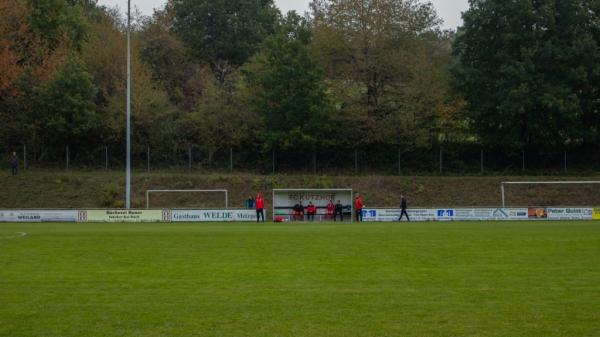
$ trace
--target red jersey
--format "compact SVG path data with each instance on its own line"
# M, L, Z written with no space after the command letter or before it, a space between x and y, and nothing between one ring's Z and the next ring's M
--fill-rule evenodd
M362 197L358 197L357 199L356 197L355 206L356 210L362 210L363 206L363 202Z
M315 205L308 205L307 208L307 213L310 214L314 214L316 213L316 209Z
M260 194L259 194L256 199L256 209L264 209L264 200Z
M331 201L327 206L326 208L327 212L327 214L333 214L335 207L333 203Z

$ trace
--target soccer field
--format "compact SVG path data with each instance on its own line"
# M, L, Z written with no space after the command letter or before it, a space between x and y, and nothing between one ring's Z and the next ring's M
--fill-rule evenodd
M18 224L0 224L0 336L145 336L537 336L598 336L600 332L600 222L494 222L484 223L355 224L351 225L319 224Z

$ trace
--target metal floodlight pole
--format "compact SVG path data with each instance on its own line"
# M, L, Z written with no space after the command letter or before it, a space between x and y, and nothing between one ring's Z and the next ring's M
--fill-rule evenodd
M127 210L131 208L131 138L131 68L131 5L130 0L128 0L127 9L127 98L126 135L126 201L125 205Z

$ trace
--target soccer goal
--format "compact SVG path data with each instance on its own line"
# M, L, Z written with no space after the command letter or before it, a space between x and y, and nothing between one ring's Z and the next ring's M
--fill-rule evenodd
M583 206L581 205L589 206L597 204L600 198L600 194L597 191L600 181L507 181L500 184L502 204L503 209L507 207L507 191L509 186L514 186L513 190L514 198L518 199L522 206ZM532 205L531 200L534 200Z
M316 207L316 213L313 221L333 221L333 216L327 212L327 206L330 200L336 205L339 201L342 206L342 215L343 221L351 222L353 213L353 193L352 189L273 189L273 217L279 216L289 221L306 221L313 220L308 218L306 209L310 202ZM294 206L301 204L304 209L303 215L294 211ZM341 221L339 215L336 221Z
M155 197L168 195L176 197L171 199L172 202L175 202L179 205L183 205L183 203L189 201L190 194L196 195L195 200L197 204L199 202L205 204L210 203L209 207L224 207L226 210L229 206L228 195L228 190L224 189L199 189L179 190L158 189L154 190L146 190L146 208L149 209L151 205L150 202L152 194ZM185 207L177 207L181 209Z

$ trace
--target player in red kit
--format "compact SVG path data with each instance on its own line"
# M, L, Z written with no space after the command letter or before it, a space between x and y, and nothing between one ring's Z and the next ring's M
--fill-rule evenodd
M264 200L260 191L257 196L256 201L257 222L259 222L262 216L262 222L265 222L264 211Z
M355 204L356 218L358 222L362 222L362 214L363 204L363 200L360 194L357 194L355 201Z
M333 219L334 209L335 211L335 206L332 200L330 200L326 207L327 220L331 220Z

